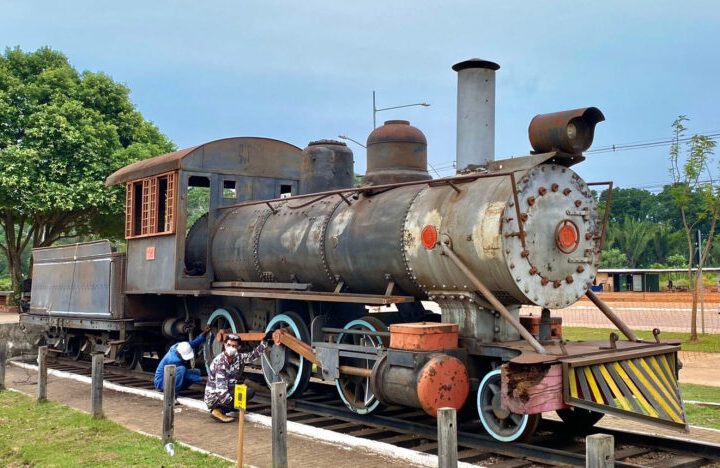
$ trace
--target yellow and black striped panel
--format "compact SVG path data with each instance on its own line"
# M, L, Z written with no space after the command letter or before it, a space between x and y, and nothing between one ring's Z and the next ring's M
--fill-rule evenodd
M676 377L676 352L651 355L647 354L614 361L610 354L606 363L596 359L584 363L579 359L564 363L565 371L565 401L568 405L640 420L646 422L679 428L686 428L686 418L679 387Z

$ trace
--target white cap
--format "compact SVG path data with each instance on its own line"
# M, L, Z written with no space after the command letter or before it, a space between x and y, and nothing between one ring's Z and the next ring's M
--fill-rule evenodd
M177 350L181 357L185 360L189 360L193 358L194 354L193 350L191 346L188 342L180 342L177 346Z

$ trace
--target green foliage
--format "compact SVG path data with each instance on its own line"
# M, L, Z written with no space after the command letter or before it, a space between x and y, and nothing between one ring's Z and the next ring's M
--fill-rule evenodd
M199 218L209 211L210 199L210 189L207 187L190 187L188 191L187 205L188 209L187 227L188 231Z
M660 209L658 200L652 193L646 190L631 188L624 189L618 188L614 188L612 193L609 218L609 222L616 223L622 223L626 216L636 220L659 221L658 214ZM606 203L608 190L604 190L600 196L600 207L604 210Z
M680 141L687 129L683 124L689 120L682 114L671 124L677 140L670 149L670 173L674 182L669 191L672 198L679 207L687 246L689 268L694 266L694 257L695 247L693 241L694 230L701 223L709 220L710 226L705 245L698 245L699 254L697 263L698 271L691 275L690 287L693 292L693 301L691 317L691 340L697 341L697 289L694 284L699 283L700 272L706 261L712 247L717 219L720 212L720 184L715 183L710 166L715 163L712 158L716 144L714 140L704 135L693 135L687 143L685 152L681 150ZM693 201L696 197L700 199L699 206L694 206Z
M64 237L92 233L112 238L121 237L124 207L124 187L104 187L104 179L114 171L135 161L174 150L174 145L151 123L145 120L128 98L131 90L102 73L77 72L62 53L48 48L26 53L15 47L0 55L0 174L0 208L6 215L1 219L5 234L0 249L7 255L13 282L21 281L19 255L29 246L47 246Z
M627 256L617 248L611 248L613 249L603 250L602 255L602 260L600 264L600 268L627 268L628 262Z
M55 466L66 467L87 466L124 467L131 466L154 467L164 466L221 467L234 466L219 458L192 451L188 448L176 445L173 459L166 453L160 440L130 431L109 420L94 420L88 415L51 402L39 404L29 397L15 392L5 391L0 393L0 466Z
M646 221L639 221L629 216L625 216L624 221L620 224L613 225L610 230L610 245L614 248L619 249L627 258L627 266L632 269L637 265L638 261L645 251L650 241L654 236L656 228L656 224Z
M680 254L673 254L675 255L670 255L668 258L668 264L672 267L678 268L687 267L688 263L686 257Z

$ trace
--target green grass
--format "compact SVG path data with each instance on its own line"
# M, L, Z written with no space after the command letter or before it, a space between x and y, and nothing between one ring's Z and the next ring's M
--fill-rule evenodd
M108 420L94 420L88 415L51 402L39 404L32 398L15 392L3 391L0 395L0 466L19 467L41 466L46 467L123 467L132 466L155 467L203 467L234 466L221 459L192 451L176 444L174 457L170 457L165 451L160 440L138 434Z
M692 425L716 429L720 429L720 408L686 404L685 406L688 423ZM716 387L691 384L680 384L683 400L688 400L720 403L720 388Z
M687 420L690 425L698 426L707 428L720 429L720 410L716 407L711 407L696 405L685 405Z
M683 400L687 400L709 402L720 403L720 387L707 386L687 383L681 383L680 386ZM720 407L716 411L720 412Z
M683 341L682 346L682 351L690 351L715 353L720 352L720 334L712 334L698 335L698 342L689 342L690 337L690 333L674 332L661 332L660 339L679 339ZM610 332L615 332L623 339L624 337L621 332L612 329L580 327L573 327L563 326L563 338L568 340L579 341L602 340L608 340ZM655 340L651 331L638 330L634 330L637 336L642 339L651 340Z

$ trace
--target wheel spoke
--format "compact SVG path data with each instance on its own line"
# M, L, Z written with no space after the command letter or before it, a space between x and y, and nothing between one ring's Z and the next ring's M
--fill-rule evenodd
M492 391L493 395L498 394L500 391L500 387L497 385L493 383L489 383L488 386L488 388Z
M509 420L510 419L514 422L516 426L520 426L522 422L523 418L524 415L516 414L517 413L512 413L511 412Z

